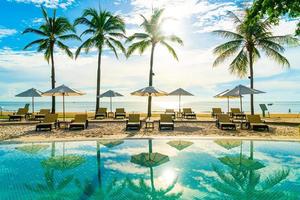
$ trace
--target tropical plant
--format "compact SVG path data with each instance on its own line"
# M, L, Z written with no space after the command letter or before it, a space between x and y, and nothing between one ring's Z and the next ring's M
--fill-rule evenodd
M212 66L216 66L231 58L229 57L236 56L231 63L229 69L231 73L236 74L241 77L244 77L248 75L248 71L250 71L250 87L253 88L254 86L254 62L261 57L260 51L264 52L266 56L272 59L282 66L290 67L289 61L282 54L286 49L281 45L294 45L298 43L298 40L289 35L277 36L273 36L271 30L271 24L269 19L263 20L259 19L248 21L250 20L246 20L249 13L247 9L245 16L242 20L236 15L232 12L228 12L228 15L232 17L236 26L236 32L234 32L223 30L217 30L212 32L221 36L226 39L232 39L227 42L216 47L213 52L217 57ZM251 114L254 114L254 97L255 96L251 95Z
M125 24L123 20L120 16L116 15L104 10L104 11L100 10L99 13L96 9L91 8L84 10L82 16L76 19L74 23L75 26L79 25L83 25L87 27L82 33L79 37L85 36L89 36L79 47L76 52L76 59L83 48L87 54L92 48L96 48L98 52L98 59L97 78L96 101L96 106L95 113L99 107L99 103L101 76L101 59L103 52L104 47L108 47L115 55L117 59L118 57L117 49L121 50L126 55L126 51L120 40L120 39L125 38Z
M41 38L31 42L24 47L25 50L37 44L37 52L44 52L44 57L49 64L51 59L51 85L52 89L55 88L55 82L56 84L55 75L54 55L55 47L57 47L63 51L71 58L73 58L73 54L69 48L64 42L64 41L72 39L79 40L81 39L75 34L75 30L73 26L66 17L56 17L56 11L54 8L52 17L49 17L46 10L42 6L42 10L44 22L38 29L32 28L28 28L23 31L23 34L29 33L33 33L41 37ZM55 98L53 95L52 100L52 113L55 113Z
M135 51L139 51L142 55L147 48L151 47L150 67L149 78L149 86L153 86L153 76L154 52L157 45L160 44L168 49L168 50L177 61L178 57L173 47L167 42L169 41L178 43L183 45L183 41L179 37L175 35L165 35L162 30L163 25L167 18L162 18L163 9L158 9L153 12L152 16L148 20L145 16L141 15L144 21L140 26L144 29L144 33L136 33L129 37L128 36L127 42L131 42L136 41L130 45L127 51L127 57L131 56ZM151 108L152 98L150 95L148 98L148 117L152 116L151 115Z
M279 21L281 16L289 15L287 16L296 20L298 19L298 22L296 32L297 35L300 35L300 23L299 19L300 15L300 9L299 0L282 0L278 1L262 0L255 0L251 8L251 12L250 17L252 18L258 16L263 18L266 13L276 25Z

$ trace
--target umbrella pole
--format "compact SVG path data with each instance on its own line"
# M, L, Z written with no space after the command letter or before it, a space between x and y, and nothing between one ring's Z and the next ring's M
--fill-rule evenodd
M227 104L228 110L228 114L229 112L229 106L230 108L229 101L229 97L227 97L227 102L228 106Z
M34 112L34 97L32 97L32 115Z
M65 121L65 94L63 94L63 121Z
M179 113L181 113L181 95L179 95Z
M242 100L242 96L240 96L240 104L241 112L243 112Z
M112 97L110 97L110 110L112 113Z

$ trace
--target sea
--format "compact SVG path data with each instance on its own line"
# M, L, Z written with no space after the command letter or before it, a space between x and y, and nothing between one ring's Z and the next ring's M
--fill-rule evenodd
M261 110L259 104L266 104L270 113L290 113L299 114L300 110L300 101L279 101L273 102L255 101L255 112L259 113ZM212 107L220 107L226 112L228 108L227 101L192 101L190 102L182 102L181 108L188 107L192 108L194 112L201 113L210 113ZM114 112L115 108L124 108L128 112L135 112L146 113L147 109L147 101L120 101L112 103L112 109ZM90 112L94 111L95 107L95 102L69 101L65 103L66 112ZM23 107L27 103L31 103L30 101L14 102L10 102L0 101L0 111L15 111L19 108ZM178 110L179 107L178 102L156 102L154 101L152 105L152 112L161 112L168 108L172 108ZM51 108L51 102L35 102L34 110L37 111L42 108ZM250 112L250 103L246 101L243 104L243 112ZM241 104L237 101L231 101L230 104L230 108L236 107L239 108ZM110 111L110 102L101 102L99 107L106 107ZM62 111L62 102L56 102L56 109L58 112ZM32 109L30 104L30 110Z

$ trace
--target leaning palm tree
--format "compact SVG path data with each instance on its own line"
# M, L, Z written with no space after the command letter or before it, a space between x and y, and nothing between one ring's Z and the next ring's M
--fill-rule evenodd
M44 52L44 57L49 64L51 59L51 85L52 89L55 88L55 75L54 54L54 50L56 46L63 51L71 58L73 58L73 54L70 50L68 46L63 42L71 39L80 40L80 38L75 34L75 30L72 24L68 20L67 18L63 17L56 17L56 10L53 10L53 14L52 17L49 17L46 10L42 7L42 11L45 22L37 29L32 28L28 28L23 31L23 34L28 33L34 33L42 38L33 41L24 47L25 50L32 46L37 45L37 52ZM53 95L52 100L52 113L55 113L55 98Z
M127 57L128 57L138 50L141 55L148 47L151 47L150 68L149 77L149 86L153 86L153 74L154 76L153 70L154 54L155 48L159 43L168 49L168 50L177 61L178 59L177 55L173 47L167 41L176 42L183 45L183 41L175 35L165 35L162 31L162 27L164 22L167 18L162 18L163 9L159 9L155 10L149 20L145 16L141 15L144 21L140 26L144 29L144 33L136 33L131 36L127 39L127 42L133 42L134 40L138 40L131 44L128 49L127 53ZM148 98L148 117L152 116L151 115L151 106L152 98L150 95Z
M247 17L249 11L246 10L245 16L242 20L236 15L232 12L228 12L228 15L232 17L236 25L236 32L234 32L223 30L217 30L212 32L221 36L226 39L230 39L231 40L216 47L213 52L217 57L212 66L216 66L222 63L231 57L236 56L230 64L229 69L231 73L236 74L241 77L247 76L249 71L250 86L253 90L254 84L254 63L260 56L260 51L264 52L266 56L273 59L279 64L283 66L290 67L288 60L281 54L286 50L282 45L290 45L298 43L297 39L289 35L279 36L273 36L271 30L271 25L269 19L262 20L260 19L253 19L249 20ZM254 98L251 94L251 114L254 114Z
M125 38L125 24L122 18L107 11L100 10L99 13L96 9L91 8L84 10L82 16L76 19L74 23L75 26L79 25L83 25L87 27L82 33L80 37L88 35L88 39L83 42L79 47L76 52L76 59L83 48L87 54L92 48L96 48L98 52L98 62L97 75L96 104L96 108L95 113L99 107L100 84L101 76L101 59L103 52L104 47L108 47L115 55L117 59L118 57L117 49L119 49L125 54L126 51L120 40L120 39Z

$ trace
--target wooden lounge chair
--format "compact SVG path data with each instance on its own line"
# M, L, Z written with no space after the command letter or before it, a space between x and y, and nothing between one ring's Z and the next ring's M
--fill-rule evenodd
M126 130L133 129L137 129L137 130L141 129L141 125L140 114L129 114L128 120L126 120Z
M34 115L34 120L39 120L40 121L44 119L47 114L50 114L50 109L40 109L40 112Z
M126 118L126 113L124 108L116 108L115 117L115 119L120 118Z
M173 118L174 120L176 117L176 115L174 109L166 109L165 114L171 115Z
M218 115L225 113L223 112L222 112L221 108L212 108L212 117L216 117L217 119Z
M183 110L182 114L183 118L189 119L188 118L192 119L196 119L196 113L193 112L191 108L183 108Z
M219 129L223 130L225 129L236 130L236 124L233 123L230 119L229 115L225 114L218 114L216 124Z
M72 120L69 126L69 130L74 129L86 129L88 126L88 118L87 114L76 114L74 120Z
M95 116L95 119L99 118L97 117L103 118L107 118L108 114L107 116L107 108L98 108L97 112Z
M231 116L232 118L241 119L245 119L246 115L242 112L241 111L239 108L231 108Z
M265 130L269 131L269 126L262 120L261 119L260 115L247 115L247 125L249 129L256 130Z
M58 114L46 114L44 119L43 122L40 123L36 125L36 131L46 130L50 130L51 131L54 125L55 129L57 125Z
M174 121L172 115L168 114L162 114L160 115L159 126L159 130L161 130L165 128L169 129L174 130Z
M23 117L25 119L28 112L28 108L19 108L17 112L12 115L9 115L9 121L10 121L14 120L13 121L17 120L21 121Z

